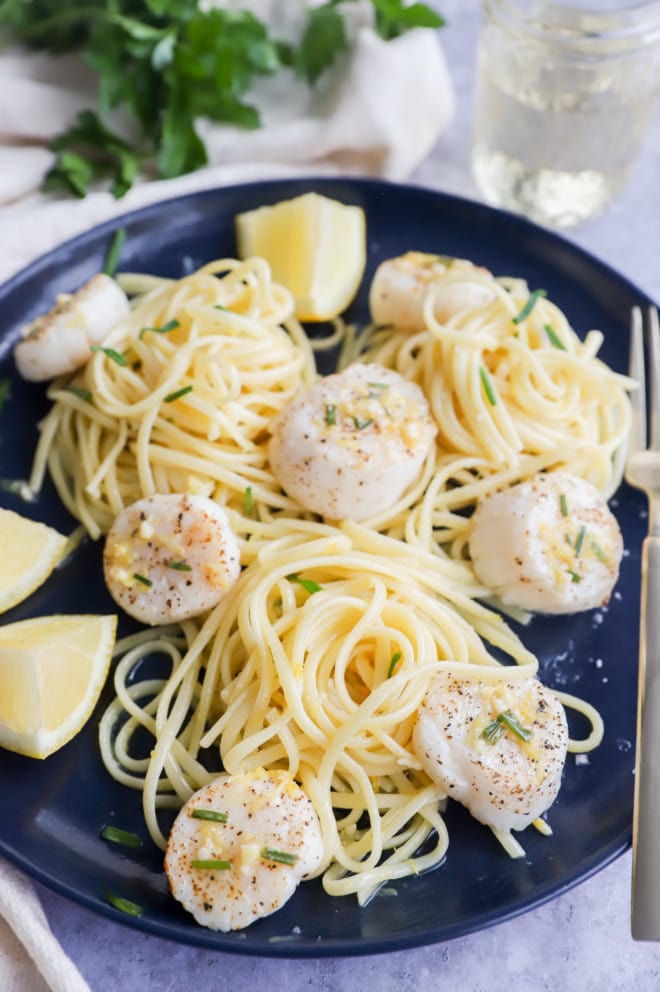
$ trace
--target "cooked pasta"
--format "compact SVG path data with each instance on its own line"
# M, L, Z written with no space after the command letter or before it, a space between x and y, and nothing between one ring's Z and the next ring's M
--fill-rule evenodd
M489 592L478 582L468 558L469 510L482 495L540 472L560 468L589 479L609 496L620 481L629 421L626 380L600 363L598 331L581 342L557 307L515 280L498 280L475 268L473 278L494 288L491 302L441 323L434 317L432 293L425 302L425 329L415 332L373 327L361 335L339 323L317 349L340 345L340 365L357 360L380 363L417 382L428 398L440 435L418 478L391 508L366 522L320 522L280 490L267 462L268 423L316 373L312 346L293 317L291 294L271 282L265 262L218 261L179 281L130 277L124 285L141 293L129 316L71 384L58 380L49 391L55 405L44 421L31 483L37 489L48 470L65 505L95 539L106 532L121 509L141 497L164 492L200 492L223 504L240 543L243 574L212 612L170 628L144 631L118 643L114 699L99 729L103 761L115 779L142 793L145 820L155 844L166 847L163 809L178 809L222 767L231 774L259 768L286 770L303 786L319 815L325 851L319 873L329 894L354 894L364 904L381 883L439 864L450 843L442 814L447 792L426 775L412 745L412 727L433 675L440 671L495 686L536 675L538 663L501 616L481 602ZM590 704L564 695L563 703L582 712L593 728L585 740L568 742L572 751L595 748L604 728ZM509 831L494 831L512 857L523 851ZM161 673L140 675L146 658L161 659ZM133 750L141 732L150 742L145 757Z

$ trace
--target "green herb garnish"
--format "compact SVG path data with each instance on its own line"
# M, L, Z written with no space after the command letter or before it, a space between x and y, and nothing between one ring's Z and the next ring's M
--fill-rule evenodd
M326 404L325 409L325 421L328 426L332 426L336 425L337 408L336 405Z
M302 586L308 593L313 594L321 590L323 586L313 580L302 578L297 573L293 573L286 576L290 582L294 582Z
M244 497L244 511L247 516L252 516L254 508L253 490L251 486L247 486L245 490Z
M10 396L11 390L11 381L7 376L0 381L0 413L4 407L5 403Z
M284 852L269 848L264 848L261 852L261 857L266 860L274 861L289 865L294 865L298 858L298 855L290 852Z
M489 743L493 744L497 742L504 733L505 729L504 725L497 719L495 719L486 726L482 732L481 737Z
M152 580L139 573L134 573L133 577L139 582L147 587L151 587L153 585Z
M484 366L480 366L479 371L481 382L487 397L491 405L496 405L497 399L491 380L487 371Z
M387 676L388 680L392 676L396 667L402 656L402 651L396 651L392 656L388 669Z
M366 419L362 419L358 417L354 416L352 418L354 425L357 430L361 430L365 429L369 426L374 423L373 418Z
M575 556L579 557L582 550L583 545L586 532L586 526L583 525L580 529L575 543Z
M486 726L482 732L481 737L489 743L496 743L507 729L525 742L532 737L532 730L523 726L515 715L511 710L506 710L501 713L492 721Z
M126 236L126 230L123 226L115 231L107 253L104 265L103 272L111 278L115 276L121 252Z
M89 347L92 352L103 352L107 357L120 366L126 366L127 362L126 357L112 348L93 345Z
M138 904L124 898L118 896L106 889L104 892L104 897L107 903L122 912L135 917L141 916L145 909Z
M148 326L141 329L138 336L142 340L143 335L148 332L160 334L166 334L180 326L179 320L173 319L161 326Z
M206 870L227 870L231 869L231 862L227 860L215 859L201 859L197 860L190 860L191 867L195 869Z
M560 339L550 324L544 324L544 329L550 342L552 346L560 350L567 351L566 347Z
M567 500L566 496L563 492L560 496L560 506L561 514L564 518L568 516L568 511Z
M547 296L547 291L543 289L537 289L532 292L522 309L512 320L514 324L519 324L528 318L535 306L538 299Z
M82 400L87 402L91 402L92 398L92 392L88 390L70 384L65 387L65 390L70 392Z
M575 571L569 570L568 573L571 577L573 583L578 583L582 581L582 577L577 573Z
M179 561L175 560L171 560L167 562L167 567L175 570L189 572L193 570L189 564L182 560Z
M608 556L602 548L597 542L590 538L589 544L590 548L596 555L601 562L605 562L608 560Z
M188 385L176 391L165 396L163 400L164 403L169 403L173 402L186 395L193 391L193 385Z
M137 848L142 845L142 839L136 834L110 825L106 825L101 832L101 837L109 842L128 847Z
M190 812L190 817L202 820L224 823L228 822L228 814L223 811L219 811L197 807Z
M509 730L521 739L527 741L532 737L533 733L531 729L523 726L515 715L511 710L506 710L498 715L497 719Z
M282 43L257 14L227 5L201 4L194 0L88 0L65 5L58 0L10 0L0 4L0 25L5 43L45 50L52 53L82 52L97 81L97 110L85 109L71 127L50 142L57 158L45 181L47 188L83 197L99 181L108 183L115 198L125 195L140 171L162 180L199 169L207 163L208 155L198 122L210 121L250 129L259 128L262 119L250 94L261 77L274 76L287 68L313 85L350 46L344 11L348 0L328 0L307 11L299 44ZM376 31L387 41L415 28L440 28L444 20L425 3L405 0L372 0ZM111 112L128 116L130 139L111 129L107 122Z

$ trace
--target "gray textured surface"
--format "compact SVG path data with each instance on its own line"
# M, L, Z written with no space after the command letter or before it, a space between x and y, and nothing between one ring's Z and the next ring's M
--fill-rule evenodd
M485 992L499 988L542 990L649 992L660 988L660 945L634 944L629 935L629 893L630 859L628 854L572 891L522 917L467 938L426 948L377 957L312 961L248 959L184 947L144 935L102 919L45 889L38 889L55 932L95 992L151 992L191 988L199 992L221 989L237 992L267 985L269 992L303 992L310 989L391 992L438 989ZM600 218L566 235L623 273L660 301L660 105L635 172L623 196ZM455 122L413 178L414 182L474 198L478 195L470 176L469 155L474 62L478 17L476 0L445 0L437 5L450 20L441 41L449 60L458 100Z

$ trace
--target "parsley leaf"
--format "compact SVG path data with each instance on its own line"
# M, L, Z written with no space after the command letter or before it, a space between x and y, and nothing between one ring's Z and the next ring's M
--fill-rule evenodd
M333 63L338 53L349 48L343 17L335 5L326 5L312 10L298 50L294 58L294 65L296 73L311 83L315 82L327 67Z
M44 180L44 188L83 197L95 183L107 184L115 198L125 195L139 173L167 179L205 166L208 154L195 122L204 119L257 129L262 121L248 96L257 77L270 75L290 66L297 76L313 84L349 45L344 19L344 6L356 0L330 0L309 10L305 29L297 46L274 39L261 19L252 12L199 4L199 0L72 0L66 5L57 0L0 0L0 41L55 53L80 51L97 78L96 108L83 111L70 128L55 138L49 146L58 156ZM378 33L389 40L414 27L439 28L444 20L424 3L401 0L372 0ZM108 113L123 110L127 122L120 134L107 126Z

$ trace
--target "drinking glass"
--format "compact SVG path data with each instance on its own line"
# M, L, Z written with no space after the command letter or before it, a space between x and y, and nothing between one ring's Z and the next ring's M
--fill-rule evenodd
M634 165L650 117L660 78L660 2L610 4L605 0L567 0L562 4L540 0L482 0L482 29L479 44L472 163L475 179L487 202L518 212L551 227L569 227L597 215L620 193Z

